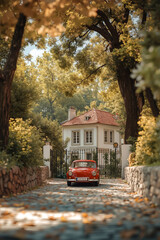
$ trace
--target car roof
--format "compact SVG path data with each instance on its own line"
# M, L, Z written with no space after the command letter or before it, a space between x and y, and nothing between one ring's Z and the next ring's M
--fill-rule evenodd
M75 160L72 162L79 162L83 161L88 162L92 162L96 163L96 161L92 160Z

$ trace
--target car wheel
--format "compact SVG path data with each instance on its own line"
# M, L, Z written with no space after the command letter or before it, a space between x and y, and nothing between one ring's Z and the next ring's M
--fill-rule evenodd
M95 181L95 186L98 186L99 184L98 180L96 183Z
M67 186L71 186L71 182L67 181Z

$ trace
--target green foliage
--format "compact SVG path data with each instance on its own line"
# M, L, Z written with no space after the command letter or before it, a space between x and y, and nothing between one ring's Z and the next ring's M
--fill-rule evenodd
M10 132L9 139L9 143L7 147L6 153L10 155L12 157L7 161L9 161L9 165L12 161L13 162L18 166L23 167L29 167L34 166L43 165L42 156L42 147L44 144L42 136L39 130L35 127L30 125L32 121L28 120L24 121L20 118L16 118L18 119L10 119L10 126L9 128Z
M135 164L138 165L150 165L154 164L156 165L160 165L160 119L159 117L156 121L153 117L143 115L140 120L139 122L140 128L141 126L141 131L139 132L139 136L136 143L136 151Z
M156 99L160 99L160 80L159 82L160 76L160 25L159 18L160 4L159 0L152 0L148 2L147 6L147 10L148 10L151 16L148 26L149 24L149 29L147 29L144 33L143 37L143 41L141 42L142 48L142 60L140 64L138 66L133 72L133 77L137 77L137 86L139 87L139 91L143 90L147 87L151 88Z
M39 131L43 133L44 139L45 141L50 142L54 150L56 147L57 151L59 149L63 149L62 136L62 132L61 128L58 123L57 121L53 121L46 118L43 118L40 114L36 114L32 113L31 116L32 121L32 125L39 129Z
M152 89L155 99L160 100L160 25L159 18L160 4L159 0L152 0L148 2L147 8L150 14L149 31L144 32L144 40L142 43L142 61L133 72L133 78L137 77L137 82L138 92L142 91L147 88ZM135 160L137 165L146 165L151 164L160 165L160 120L159 118L156 120L147 113L141 117L139 124L141 128L137 141L136 146L136 155Z
M0 55L0 68L3 68L6 62L6 58L8 54L9 50L9 42L8 37L4 38L0 37L0 50L1 48Z
M56 59L53 58L54 54L52 53L44 53L42 57L38 58L36 69L35 76L41 90L40 98L37 102L35 106L33 111L36 113L41 113L43 117L47 117L47 118L52 120L56 120L60 123L66 120L68 114L68 110L70 106L74 106L77 110L77 111L81 112L85 111L86 107L90 105L95 100L97 108L103 102L100 98L99 92L100 88L98 81L96 81L88 86L84 88L76 85L76 81L72 82L69 77L72 73L71 68L69 73L64 69L59 68L59 62L61 58L61 53L60 58L56 57ZM72 62L72 59L67 61Z
M112 79L111 79L109 83L108 82L108 87L104 88L100 93L100 94L102 98L105 103L104 105L107 110L111 112L115 115L117 115L117 122L119 123L120 127L120 132L123 137L125 130L126 117L126 113L123 99L120 92L117 82Z
M131 153L135 152L136 148L136 141L137 139L133 137L129 137L127 140L127 144L131 144L130 151Z
M137 77L137 86L139 89L139 91L143 90L147 87L151 88L156 99L160 99L160 80L159 82L160 76L160 32L156 32L158 31L156 30L145 35L145 41L143 44L142 62L138 65L137 69L134 70L132 75L133 77Z
M6 153L6 151L0 151L0 167L8 167L9 163L11 162L12 158L9 154Z
M39 92L39 86L35 78L35 72L31 65L27 66L23 59L20 60L18 64L16 73L13 81L11 95L11 109L10 116L14 118L20 118L27 119L31 110L31 109L35 104L36 101L38 101L40 93Z
M96 161L97 166L98 164L98 152L96 151L94 152L93 153L93 160Z

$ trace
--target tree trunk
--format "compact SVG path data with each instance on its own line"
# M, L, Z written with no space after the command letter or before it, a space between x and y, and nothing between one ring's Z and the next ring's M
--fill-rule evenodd
M125 137L125 143L127 143L127 139L130 137L137 138L138 134L138 122L141 111L144 104L144 99L143 94L136 94L135 82L130 76L130 70L125 68L122 62L120 62L116 64L117 70L117 74L119 86L122 96L123 97L126 111L126 118Z
M0 107L1 105L0 112L0 147L1 145L0 149L4 149L7 144L8 144L9 128L9 118L10 106L11 94L11 90L9 86L8 86L6 81L0 81Z
M160 112L156 101L153 96L152 92L150 88L146 88L146 96L150 105L152 112L152 113L154 117L158 117Z
M9 117L11 102L11 87L14 75L16 68L19 52L20 52L23 35L26 22L26 17L22 14L20 14L18 20L17 24L16 24L9 53L6 64L3 71L0 71L0 150L5 149L8 143L9 131Z

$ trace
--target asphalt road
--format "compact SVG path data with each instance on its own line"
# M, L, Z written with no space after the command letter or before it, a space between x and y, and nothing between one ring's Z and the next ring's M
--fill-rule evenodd
M67 187L66 181L61 179L53 179L48 181L47 185L29 192L15 196L0 199L0 240L18 240L22 239L31 240L86 240L94 240L129 239L160 240L160 208L155 206L146 199L139 196L131 192L130 187L121 179L103 179L98 187L84 184L72 185L71 187Z

